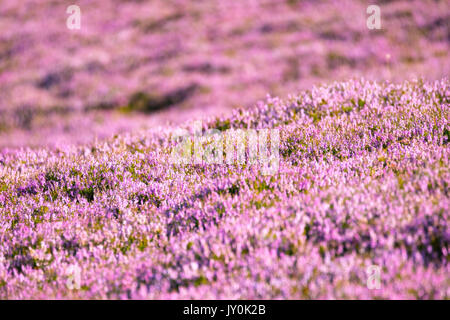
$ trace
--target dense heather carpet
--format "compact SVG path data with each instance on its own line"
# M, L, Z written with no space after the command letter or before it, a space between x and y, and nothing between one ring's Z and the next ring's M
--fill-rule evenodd
M278 173L263 176L256 165L170 165L170 152L174 144L171 138L175 128L159 128L133 135L119 135L104 142L63 149L3 150L0 157L0 298L290 298L449 298L449 155L449 79L432 82L420 81L394 84L359 81L342 82L300 93L285 100L271 98L249 110L236 111L233 116L204 121L204 128L231 129L280 129L280 159ZM381 267L380 290L369 290L367 268L372 265ZM192 129L192 123L184 123L187 130Z

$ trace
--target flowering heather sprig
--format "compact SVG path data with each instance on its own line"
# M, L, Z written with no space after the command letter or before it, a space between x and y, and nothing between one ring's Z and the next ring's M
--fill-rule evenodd
M271 97L249 110L238 110L232 116L210 119L204 126L220 129L280 129L280 162L277 174L262 177L253 166L213 165L172 165L169 161L173 128L162 128L134 135L120 135L100 143L51 151L47 149L3 151L0 156L0 299L37 298L197 298L266 298L397 298L446 299L450 298L449 267L449 130L450 82L444 79L432 82L415 81L397 84L350 81L312 89L291 97L286 101ZM367 287L367 268L373 265L381 266L380 290L372 290ZM186 130L193 130L187 122Z

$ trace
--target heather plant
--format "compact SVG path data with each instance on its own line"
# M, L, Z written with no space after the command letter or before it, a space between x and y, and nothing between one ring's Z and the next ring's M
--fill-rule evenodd
M171 152L178 142L171 138L179 128L194 134L194 122L185 122L180 126L164 126L138 132L120 134L105 140L59 148L3 149L0 154L0 299L46 298L97 299L318 299L400 298L415 299L448 299L450 294L449 271L449 126L450 86L447 78L435 81L413 81L396 84L387 82L349 81L316 87L282 99L270 96L253 107L235 110L232 114L204 119L203 127L220 130L280 130L278 170L271 175L261 175L257 167L243 163L204 163L177 165L170 162Z

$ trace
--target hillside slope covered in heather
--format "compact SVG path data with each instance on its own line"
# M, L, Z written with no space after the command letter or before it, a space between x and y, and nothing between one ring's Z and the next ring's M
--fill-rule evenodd
M189 0L155 0L149 1L127 0L73 0L81 9L81 30L69 30L66 26L68 2L63 1L23 0L1 0L0 5L0 147L51 146L91 142L96 137L103 139L118 133L147 128L169 121L176 123L205 114L217 116L237 107L249 107L269 94L283 98L317 84L363 77L371 80L399 82L416 77L436 80L450 74L450 18L448 0L419 0L379 1L381 13L381 30L369 30L366 23L368 0L246 0L242 1L222 0L193 1Z
M342 82L302 92L285 100L270 98L251 109L236 111L231 117L213 118L204 123L204 128L280 129L280 169L272 175L261 175L256 165L171 165L169 160L174 128L160 128L132 135L119 135L104 142L62 149L3 150L0 156L0 298L290 298L427 298L448 299L450 295L449 270L449 116L450 84L448 78L433 82L419 81L395 84L358 81ZM373 265L381 267L380 290L370 290L367 285L367 268ZM186 123L185 128L190 131L193 125Z

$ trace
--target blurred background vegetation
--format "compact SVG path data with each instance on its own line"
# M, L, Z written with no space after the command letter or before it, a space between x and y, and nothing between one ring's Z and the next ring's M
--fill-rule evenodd
M449 75L450 13L448 1L376 1L381 9L382 29L370 31L366 26L368 1L336 1L264 0L222 1L154 0L150 1L128 0L75 1L81 8L81 30L69 30L66 26L68 2L61 1L23 0L1 0L0 6L0 147L47 146L87 142L95 138L102 139L114 134L226 113L237 107L249 107L269 94L285 97L313 85L352 78L399 81L419 77L435 79Z

